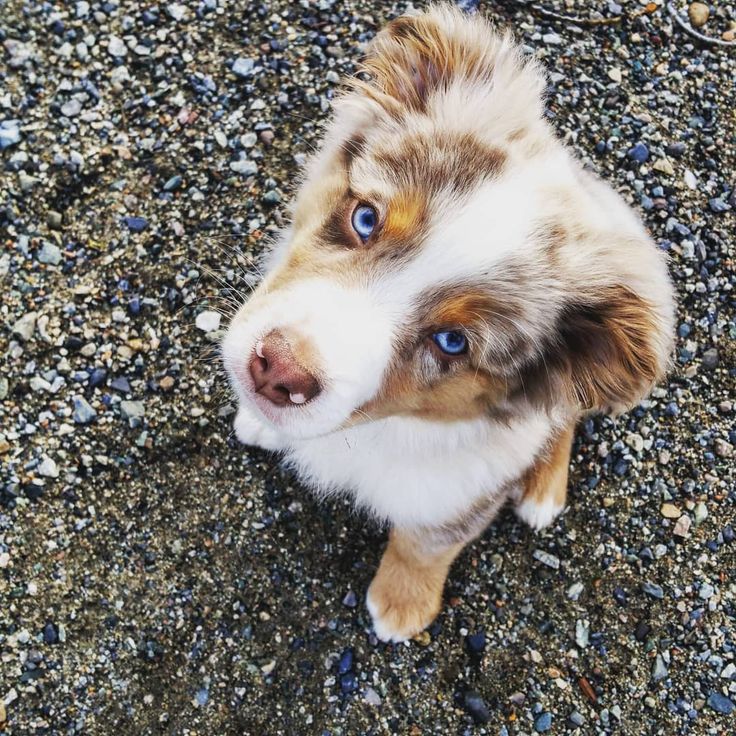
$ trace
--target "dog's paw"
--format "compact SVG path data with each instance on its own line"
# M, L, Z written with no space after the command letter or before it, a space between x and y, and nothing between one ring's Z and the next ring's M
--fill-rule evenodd
M525 499L516 505L515 510L518 517L532 528L538 531L550 525L564 510L565 506L557 503L554 498L548 496L543 501L539 502L533 499Z
M275 451L285 449L286 444L281 436L274 430L266 425L248 410L241 407L237 413L234 422L234 429L236 436L242 444L259 447L266 450Z
M405 641L420 633L429 626L439 613L442 596L442 585L437 588L411 584L393 587L384 580L380 580L380 572L371 584L366 597L366 605L371 616L376 636L382 641L396 643Z

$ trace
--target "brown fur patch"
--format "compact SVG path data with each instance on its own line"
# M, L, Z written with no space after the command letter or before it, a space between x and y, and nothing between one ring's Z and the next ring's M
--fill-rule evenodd
M549 442L545 451L534 463L524 475L521 481L522 489L521 501L531 501L537 504L541 504L550 497L557 508L564 506L566 500L570 458L572 443L574 435L574 425L562 431Z
M422 231L426 221L426 199L415 189L402 191L391 199L388 206L386 220L381 232L382 237L396 242L406 241L415 237Z
M561 313L556 330L538 359L525 373L525 385L534 392L533 398L544 403L556 400L563 392L583 410L611 410L631 405L643 395L659 376L662 366L652 341L659 331L653 308L647 301L620 284L602 289L584 301L579 299L568 304Z
M505 311L504 305L500 304L488 293L472 287L464 287L461 285L440 290L429 299L425 298L424 304L426 311L423 315L423 320L432 325L451 327L465 327L469 328L479 323L487 324L495 315Z
M461 368L452 374L448 373L428 385L422 378L404 365L390 372L377 396L359 408L353 416L354 424L365 420L366 416L375 419L396 415L413 416L429 420L449 422L476 418L491 413L493 409L507 394L507 381L470 366Z
M375 614L383 625L392 631L397 638L408 638L420 632L430 624L440 610L444 585L451 564L463 548L462 544L449 545L438 549L428 549L421 538L403 530L393 529L378 570L369 588L368 596L375 609Z
M372 154L377 163L385 170L388 178L399 188L412 188L422 193L427 201L440 192L447 191L457 195L463 195L475 189L480 182L498 177L503 170L507 158L504 151L484 143L470 133L444 133L429 137L416 134L405 138L391 148L375 150Z
M359 157L365 149L366 143L366 139L364 135L360 133L357 133L342 144L343 160L343 165L348 171L354 159Z
M424 111L428 97L451 78L463 77L469 80L490 80L494 69L493 59L489 58L485 47L459 35L451 36L440 24L436 16L422 15L418 16L402 16L390 22L385 29L374 39L364 66L371 78L367 92L379 98L387 97L412 110ZM381 100L386 108L395 108L389 101Z

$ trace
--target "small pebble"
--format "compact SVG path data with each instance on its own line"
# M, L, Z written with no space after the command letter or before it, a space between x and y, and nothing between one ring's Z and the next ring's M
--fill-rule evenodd
M73 418L76 423L81 424L87 424L93 421L96 417L97 413L83 397L78 396L73 398Z
M472 717L475 722L479 724L487 723L490 719L490 712L485 702L479 693L474 690L467 690L463 696L463 704L465 709Z
M651 677L653 682L658 682L664 679L668 676L668 668L661 654L657 654L655 660L652 670L652 675Z
M664 593L662 587L656 584L649 582L645 582L642 586L642 590L649 595L655 598L659 599L663 599Z
M207 333L215 331L219 328L221 320L221 314L218 312L207 310L197 315L195 322L197 328Z
M483 652L486 646L486 635L483 631L467 635L466 641L468 649L472 652L478 654Z
M148 222L145 218L136 216L131 216L123 218L123 222L130 232L137 233L142 232L148 228Z
M560 561L559 558L543 550L536 549L533 553L534 559L553 569L559 569L560 565Z
M735 707L733 701L720 693L713 691L708 696L707 703L710 708L719 713L725 715L731 715Z
M252 58L239 57L234 61L232 68L233 73L244 78L250 77L253 73L255 62Z
M52 458L45 456L37 469L38 474L50 478L57 478L59 475L59 471L56 462Z
M552 726L552 716L549 712L544 712L537 716L534 722L534 728L537 733L544 733L550 730Z
M111 35L108 41L108 45L107 49L109 54L119 58L127 55L127 47L121 38Z
M35 329L38 313L34 311L32 311L25 314L14 323L11 329L12 333L23 340L26 341L30 340Z
M700 2L692 2L688 9L688 16L691 23L694 28L699 28L706 24L709 18L710 12L708 5Z

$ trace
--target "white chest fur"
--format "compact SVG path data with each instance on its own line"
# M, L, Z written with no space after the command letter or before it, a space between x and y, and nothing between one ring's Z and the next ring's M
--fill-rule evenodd
M318 438L295 442L286 451L286 457L305 481L323 493L347 491L353 495L358 505L397 526L406 527L441 524L459 516L481 497L493 492L522 473L542 447L552 428L549 416L532 413L507 425L481 420L451 423L430 422L412 418L394 417L365 424Z

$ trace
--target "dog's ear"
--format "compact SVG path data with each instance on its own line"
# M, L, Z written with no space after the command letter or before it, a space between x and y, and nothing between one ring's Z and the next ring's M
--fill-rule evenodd
M551 362L561 369L562 387L582 410L621 411L633 405L645 395L666 370L671 343L668 318L659 314L652 305L625 286L612 286L601 290L592 300L569 304L562 312L558 325L557 348L560 352L551 357Z
M671 315L663 313L630 289L623 286L608 286L593 294L581 295L571 301L563 308L536 358L520 375L519 392L535 404L552 407L562 399L582 411L620 412L632 406L645 395L666 370L672 346Z
M370 85L396 102L412 109L423 110L428 95L437 87L452 61L447 37L435 18L425 14L402 15L389 23L370 44L364 66L371 79Z
M409 112L424 112L435 94L445 92L456 95L447 101L454 113L469 110L468 114L479 124L503 118L510 131L533 119L541 119L543 113L542 100L545 78L540 66L531 58L523 58L509 31L498 33L489 21L478 14L471 17L450 3L431 4L424 12L401 16L390 22L369 45L362 69L368 78L354 77L350 83L353 89L377 103L386 111L398 118Z

